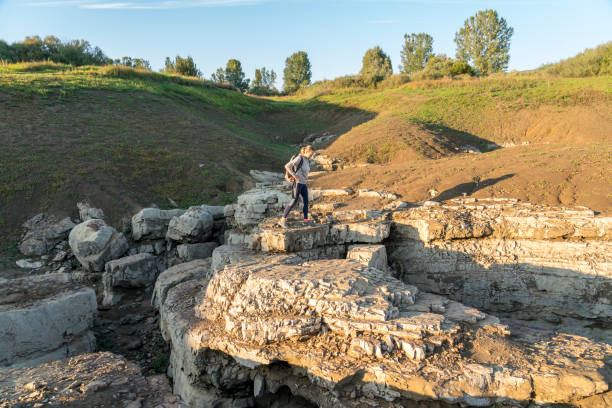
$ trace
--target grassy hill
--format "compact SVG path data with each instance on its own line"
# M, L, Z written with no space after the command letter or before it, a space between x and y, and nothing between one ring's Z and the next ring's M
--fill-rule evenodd
M366 89L327 89L315 86L294 97L294 101L314 101L372 112L374 118L357 126L340 136L325 152L332 157L338 157L350 163L372 163L367 167L357 167L322 177L316 181L320 186L366 188L399 192L407 201L421 201L430 198L430 189L438 192L438 199L446 199L472 193L476 197L511 197L554 205L586 205L597 211L611 213L612 206L612 77L565 78L506 74L482 79L445 80L412 82L395 89L370 90ZM478 147L484 154L461 153L467 145Z
M151 203L168 208L172 199L182 207L198 203L225 204L244 188L249 169L281 169L286 159L296 149L289 147L309 134L333 125L339 132L370 116L357 110L329 106L324 102L297 103L290 101L274 101L246 96L234 91L215 87L211 82L115 67L71 67L57 64L39 63L0 66L0 235L5 237L3 248L12 248L21 231L21 223L38 212L47 211L61 215L75 211L75 201L85 199L105 210L112 223L119 226L122 218Z
M366 167L355 167L321 177L315 182L323 186L365 188L397 191L409 202L429 199L429 190L436 189L441 200L468 193L478 196L502 196L552 204L585 205L602 212L612 211L612 77L560 78L538 75L502 75L486 78L411 82L393 89L331 89L319 83L291 97L259 98L220 88L207 81L116 67L79 67L42 63L0 66L0 206L0 235L5 238L0 251L13 257L22 222L40 211L76 215L75 201L85 199L104 209L113 225L120 226L122 218L151 203L168 208L172 199L183 207L198 203L224 204L249 185L249 169L278 170L295 149L291 147L312 133L330 132L341 136L324 152L350 163L371 163ZM485 153L474 155L460 152L467 145L475 146Z

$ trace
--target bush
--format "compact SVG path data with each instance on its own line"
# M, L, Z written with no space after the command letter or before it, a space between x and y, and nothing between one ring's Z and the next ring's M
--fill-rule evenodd
M54 36L47 36L44 40L37 36L27 37L22 41L9 45L4 41L0 41L0 60L11 63L49 61L77 66L92 65L104 65L112 63L112 60L107 57L99 47L92 47L90 43L84 40L72 40L64 43Z
M448 57L444 54L437 54L429 57L424 70L418 72L412 75L411 80L439 79L445 77L452 77L465 74L472 75L474 72L472 68L467 62L453 59Z
M377 84L377 88L382 89L388 89L397 88L409 82L410 82L410 75L404 74L397 74L389 76L382 81Z

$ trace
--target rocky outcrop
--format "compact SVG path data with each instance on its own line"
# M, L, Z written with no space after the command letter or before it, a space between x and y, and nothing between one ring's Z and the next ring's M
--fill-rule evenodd
M166 295L157 297L162 333L172 346L170 369L176 391L192 406L263 406L283 395L288 405L329 407L396 406L455 404L481 407L503 402L518 405L563 403L583 406L607 400L612 376L609 365L612 347L587 338L529 327L516 320L503 321L474 306L456 289L440 290L463 275L464 285L495 285L500 294L510 294L509 281L495 275L471 274L467 262L495 265L495 257L516 261L535 281L546 274L543 268L525 268L537 259L527 257L522 245L546 245L574 251L573 245L595 246L589 261L596 272L589 277L591 283L608 272L604 243L609 241L608 221L584 210L564 212L507 201L476 202L458 201L445 205L430 201L419 205L394 205L382 210L344 210L338 201L354 196L350 190L319 190L313 209L314 226L302 227L290 221L288 229L277 226L283 185L272 188L255 188L225 210L231 230L225 235L227 244L214 249L211 265L195 265L163 285ZM570 311L557 310L566 316L586 309L605 317L607 301L600 291L600 299L590 298ZM521 292L526 296L545 298L530 284ZM555 251L545 255L548 264L564 262ZM586 280L576 286L566 285L572 296L587 287ZM440 249L458 247L457 255L446 256ZM537 316L539 304L524 305ZM548 302L567 301L557 293ZM392 198L380 196L382 209ZM475 248L488 248L483 258ZM487 295L474 290L473 298ZM552 284L561 285L560 274Z
M501 402L522 404L533 401L539 404L573 402L608 391L611 373L604 363L612 351L612 347L581 338L522 328L512 329L500 323L499 319L440 296L421 292L416 287L407 285L385 273L350 260L325 260L300 263L293 257L262 257L258 261L227 266L210 280L200 278L184 281L169 289L160 311L163 335L172 343L171 371L177 392L193 407L236 403L254 407L259 399L288 386L291 393L321 407L397 406L420 400L483 406Z
M132 238L137 241L144 239L161 239L165 238L169 224L172 218L181 216L186 210L181 209L165 210L161 210L157 208L144 208L132 217L131 223L132 229Z
M151 289L155 283L159 270L156 257L147 253L138 254L107 262L105 268L105 272L102 277L103 285L103 304L109 306L118 304L126 290L135 289Z
M121 257L128 249L128 243L124 235L118 232L112 227L107 225L103 220L97 219L92 219L77 225L71 231L69 237L69 244L76 258L87 271L103 271L105 266L106 262Z
M68 274L51 274L31 277L0 281L0 367L13 367L30 366L76 354L91 352L96 344L91 330L97 310L96 297L93 289L83 287L71 282Z
M370 268L374 268L383 271L388 271L388 263L386 249L384 245L354 245L349 247L346 258L349 259L355 260L365 265Z
M472 200L455 200L450 205L421 207L392 213L392 229L387 245L391 261L402 279L421 288L485 310L516 319L539 321L545 328L568 327L575 333L595 336L612 344L612 299L611 295L612 265L612 218L597 217L588 209L567 210L519 203L513 200Z
M211 276L211 258L207 259L197 260L180 264L170 268L160 274L157 280L156 279L152 300L152 305L157 309L159 309L165 301L168 291L175 286L185 281L203 278L209 279Z
M43 214L39 214L24 223L25 233L20 243L19 248L22 253L27 256L39 256L48 254L53 250L56 245L67 238L70 231L76 226L69 217L58 220L54 217Z
M40 365L36 367L5 370L0 375L0 404L4 407L95 407L100 406L134 408L147 407L186 408L179 398L172 394L169 382L164 374L145 378L136 364L127 361L124 357L107 352L81 355Z
M199 206L190 207L190 208L180 216L176 216L171 219L169 223L166 238L170 240L186 243L205 242L212 234L214 221L211 213Z

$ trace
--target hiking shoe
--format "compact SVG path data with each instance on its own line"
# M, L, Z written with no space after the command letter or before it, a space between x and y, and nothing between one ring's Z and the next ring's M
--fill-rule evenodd
M304 226L313 226L316 224L312 221L310 220L308 221L303 221L302 224Z
M288 228L288 225L286 221L281 220L276 224L282 228Z

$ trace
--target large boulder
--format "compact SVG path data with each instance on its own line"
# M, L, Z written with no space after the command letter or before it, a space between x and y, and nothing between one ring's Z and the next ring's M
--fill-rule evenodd
M107 225L103 220L97 219L92 219L79 224L73 228L69 236L69 244L75 256L85 269L91 271L103 272L106 262L121 257L129 248L127 240L123 234L118 232L112 227Z
M143 253L135 255L129 256L111 261L106 264L106 269L103 278L104 295L103 304L107 306L117 304L121 299L126 289L143 288L151 288L153 285L158 274L157 258L149 253Z
M0 367L12 367L31 366L77 354L91 352L95 346L95 339L91 331L97 310L96 296L93 289L80 286L72 282L68 274L48 274L10 280L0 280Z
M87 202L77 202L77 208L79 212L80 220L85 221L92 219L104 219L104 212L100 209L89 206L91 205Z
M179 264L169 268L160 274L155 283L153 295L151 303L158 310L165 301L168 291L175 286L185 281L202 278L209 278L211 274L211 258L206 259L199 259Z
M166 235L169 223L173 217L177 217L186 212L182 209L162 210L155 208L144 208L132 217L132 238L137 241L143 239L157 239L164 238Z
M214 219L210 212L198 206L194 206L189 208L186 212L179 216L173 217L169 223L166 238L176 241L186 243L193 243L206 241L212 234Z
M211 257L215 248L219 246L219 244L215 242L205 242L207 243L182 244L177 246L177 250L178 256L182 261L187 262L197 259L205 259Z
M69 217L57 221L55 217L39 214L27 221L24 225L26 232L19 246L20 251L27 256L39 256L47 254L60 242L66 239L70 231L75 225Z

